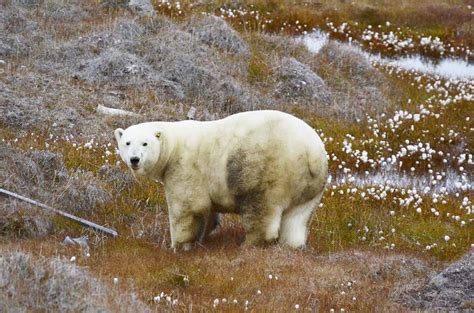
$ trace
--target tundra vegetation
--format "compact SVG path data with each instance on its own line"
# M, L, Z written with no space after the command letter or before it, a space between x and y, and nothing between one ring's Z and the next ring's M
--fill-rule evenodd
M0 198L0 310L91 311L282 311L305 310L333 312L352 311L473 310L473 221L474 75L458 78L407 70L367 59L365 51L392 57L416 54L434 60L451 57L473 62L473 7L464 0L414 1L342 1L328 0L300 2L263 0L227 1L133 1L132 7L124 0L7 0L0 3L0 183L5 188L118 230L121 236L110 239L16 200ZM148 120L217 119L237 112L257 109L280 109L302 118L321 135L330 158L330 181L312 223L308 247L298 252L278 245L263 248L241 247L244 232L237 216L224 216L221 225L203 244L186 253L171 252L166 204L162 186L152 181L137 181L118 160L112 130ZM331 40L316 53L310 51L301 38L315 30L325 31ZM61 244L65 237L88 236L88 246ZM97 109L98 105L135 113L115 115Z

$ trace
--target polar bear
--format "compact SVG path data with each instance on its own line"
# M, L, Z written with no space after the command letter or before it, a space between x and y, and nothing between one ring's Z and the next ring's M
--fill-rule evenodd
M213 226L216 213L237 213L241 215L246 235L245 244L258 245L277 241L295 248L305 247L310 221L321 199L328 175L328 157L321 139L311 127L301 120L289 114L277 111L264 110L239 113L220 120L212 121L149 122L131 126L125 130L116 128L115 134L121 158L136 176L144 176L163 182L168 206L172 248L189 250L196 241L200 241Z

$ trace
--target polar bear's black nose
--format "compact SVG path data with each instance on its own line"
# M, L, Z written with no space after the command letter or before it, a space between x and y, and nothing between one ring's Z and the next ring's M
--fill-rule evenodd
M131 165L135 166L138 165L138 164L140 160L140 158L136 157L132 157L130 160Z

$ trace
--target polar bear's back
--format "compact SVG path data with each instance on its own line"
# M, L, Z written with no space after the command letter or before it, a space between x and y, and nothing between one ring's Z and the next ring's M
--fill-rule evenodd
M289 114L283 112L268 110L252 111L235 114L217 122L222 124L224 129L231 131L235 137L247 136L248 141L257 140L262 136L270 140L277 134L282 138L300 141L304 140L315 145L322 144L318 136L312 128L303 121Z
M234 145L240 147L244 146L250 149L259 147L282 153L286 152L290 154L289 156L296 154L299 152L306 151L310 154L318 154L313 157L321 158L320 153L324 151L324 146L321 140L314 130L307 124L303 121L289 114L283 112L267 110L261 111L253 111L236 114L224 119L220 120L223 126L221 131L227 133L225 138L231 138L232 141L237 140ZM281 157L287 157L285 154Z

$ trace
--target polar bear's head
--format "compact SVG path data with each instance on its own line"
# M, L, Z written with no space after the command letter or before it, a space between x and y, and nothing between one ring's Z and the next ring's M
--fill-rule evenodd
M158 130L153 130L140 124L129 127L125 130L120 128L116 129L114 133L116 138L121 158L127 165L131 169L133 173L139 176L143 176L151 173L160 156L160 142L162 131Z

